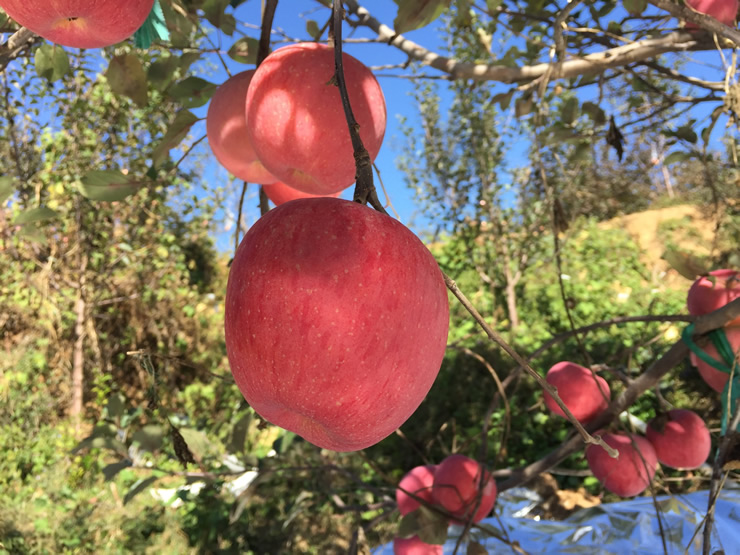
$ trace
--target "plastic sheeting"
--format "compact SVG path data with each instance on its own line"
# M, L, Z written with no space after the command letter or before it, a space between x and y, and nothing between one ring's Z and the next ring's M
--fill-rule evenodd
M642 497L616 503L604 504L575 512L564 521L533 520L527 517L541 501L537 494L524 488L516 488L502 493L497 500L497 513L501 517L484 519L481 524L495 528L502 536L502 525L510 541L516 541L525 552L532 554L558 554L591 553L620 555L625 554L645 555L665 553L661 539L655 504L651 497ZM704 491L681 495L656 497L669 554L701 554L703 539L703 519L707 509L708 491ZM740 490L737 485L726 485L716 504L711 553L721 550L727 555L740 554ZM484 545L490 554L514 553L511 547L494 538L484 538L473 530L472 538ZM444 547L444 554L452 553L461 528L452 526L450 530L450 538ZM393 553L392 543L374 550L374 555L388 555ZM466 553L464 542L458 553Z

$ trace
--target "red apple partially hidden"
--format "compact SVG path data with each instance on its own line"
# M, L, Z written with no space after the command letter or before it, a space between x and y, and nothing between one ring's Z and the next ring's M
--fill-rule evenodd
M417 509L421 503L406 493L405 492L409 492L426 501L432 504L432 488L436 469L436 465L425 465L415 467L404 476L399 483L399 487L406 491L397 488L396 493L396 500L401 515L405 515Z
M612 458L602 446L592 444L587 447L585 453L588 465L594 475L606 489L622 497L631 497L642 493L649 485L655 474L658 462L655 450L650 442L643 437L632 434L623 434L609 433L601 435L607 445L617 450L619 454L618 458Z
M264 185L263 188L268 198L277 206L293 200L304 198L312 198L328 196L336 198L340 195L340 191L329 195L314 195L297 190L281 182L276 182L268 185Z
M143 24L153 7L154 0L103 1L99 0L0 0L0 6L13 20L49 41L64 46L82 48L98 48L118 43L130 37Z
M228 358L235 381L247 401L266 420L294 432L320 447L340 451L360 450L377 443L403 424L424 399L439 371L447 341L449 314L446 286L436 261L421 241L397 220L354 202L331 198L300 199L277 207L258 220L241 241L230 270L225 301L225 336Z
M546 376L546 381L556 389L561 399L579 422L586 422L597 416L608 407L610 398L610 389L608 384L602 377L594 375L589 369L574 363L566 361L562 361L551 367ZM564 417L565 413L557 404L552 396L544 391L544 398L546 406L554 413Z
M355 164L352 145L338 88L334 82L334 51L329 46L311 42L292 45L277 49L265 59L256 71L247 95L246 104L247 126L250 138L259 158L268 170L285 184L301 191L317 195L328 195L345 189L355 181ZM381 88L371 71L358 60L347 54L343 54L343 66L352 109L359 126L359 133L372 160L376 157L382 143L386 126L386 104Z
M734 26L738 10L738 0L686 0L687 6L699 12L713 17L722 23L729 26ZM686 28L693 29L699 28L699 26L691 22L686 22Z
M432 491L433 500L453 515L461 519L460 523L466 521L477 506L471 522L478 522L487 516L494 506L497 495L497 489L495 481L487 470L478 462L464 455L456 454L445 458L436 468Z
M740 297L740 270L721 269L710 272L708 277L701 277L692 284L687 294L687 307L690 314L697 316L707 314L716 310L735 299ZM740 316L727 324L728 325L740 325Z
M247 133L244 107L249 86L255 71L247 70L231 77L218 87L211 98L206 118L206 128L209 145L215 156L222 166L239 179L252 183L264 184L275 183L278 179L266 170L258 158Z
M654 447L658 461L662 464L673 468L688 469L696 469L707 461L711 447L711 439L709 431L705 423L697 414L689 410L677 409L671 411L649 423L646 430L646 437Z
M443 555L443 546L428 544L420 540L416 535L407 539L399 538L395 538L393 543L394 555Z
M722 392L731 374L729 374L717 369L700 359L697 355L692 352L690 356L691 363L696 366L701 376L708 385L717 392ZM723 329L736 359L740 351L740 326L724 327ZM703 346L703 350L710 356L716 360L721 360L718 352L711 341ZM736 363L736 367L735 372L740 372L740 363Z

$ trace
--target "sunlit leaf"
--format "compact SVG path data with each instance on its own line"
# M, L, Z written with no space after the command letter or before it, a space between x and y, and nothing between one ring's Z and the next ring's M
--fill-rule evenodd
M139 480L132 486L124 497L123 501L124 505L131 501L134 497L148 488L156 482L160 478L156 476L150 476Z
M40 207L29 209L21 213L15 218L13 223L16 225L21 225L54 219L58 217L57 212L47 207L43 206Z
M12 177L4 176L0 178L0 205L6 202L6 201L15 191L15 181Z
M118 171L112 170L96 170L90 172L82 178L81 182L80 191L82 195L91 200L98 201L119 201L135 193L139 188L134 179Z
M113 92L119 95L128 97L141 108L148 103L147 76L139 59L135 54L131 53L119 55L114 57L110 62L107 70L105 76Z
M250 37L244 37L235 42L228 51L229 57L238 62L246 64L256 64L259 42L257 39Z
M199 107L207 103L215 91L217 86L199 77L191 76L171 86L167 91L170 97L176 100L185 108L192 108Z
M193 124L197 122L199 118L186 109L178 113L173 122L169 127L163 139L154 149L152 155L153 164L157 166L167 157L170 150L178 145L186 136Z
M403 33L418 29L430 23L439 17L445 9L449 8L452 0L394 0L399 7L394 23L394 29L396 33Z
M70 72L70 66L68 56L66 52L61 46L44 43L36 50L34 61L37 74L41 77L45 78L50 82L55 82Z

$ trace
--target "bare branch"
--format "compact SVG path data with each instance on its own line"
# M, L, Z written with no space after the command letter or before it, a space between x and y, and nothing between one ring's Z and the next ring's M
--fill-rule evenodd
M411 58L448 74L455 79L470 79L476 81L497 81L505 83L528 82L541 77L547 73L551 63L542 63L529 66L513 67L491 64L478 64L463 62L435 53L395 32L389 27L381 23L355 0L346 0L350 13L358 17L358 23L373 30L381 40L399 49ZM549 75L554 79L573 77L586 74L600 73L610 68L619 67L653 58L665 53L715 49L714 42L688 32L672 32L661 37L641 40L577 58L566 60Z
M9 62L19 56L23 50L32 44L42 39L25 27L21 27L20 29L10 36L8 40L4 45L0 45L0 73L4 71Z

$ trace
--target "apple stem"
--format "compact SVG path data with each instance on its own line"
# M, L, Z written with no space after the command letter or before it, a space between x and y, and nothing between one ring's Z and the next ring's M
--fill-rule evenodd
M334 0L332 4L332 22L329 32L330 39L334 42L335 80L339 90L346 119L353 147L356 170L356 183L353 200L364 205L369 203L374 209L387 215L387 213L379 199L373 182L372 163L370 156L362 141L359 132L360 127L353 114L348 93L343 69L342 48L342 22L344 9L341 1Z

